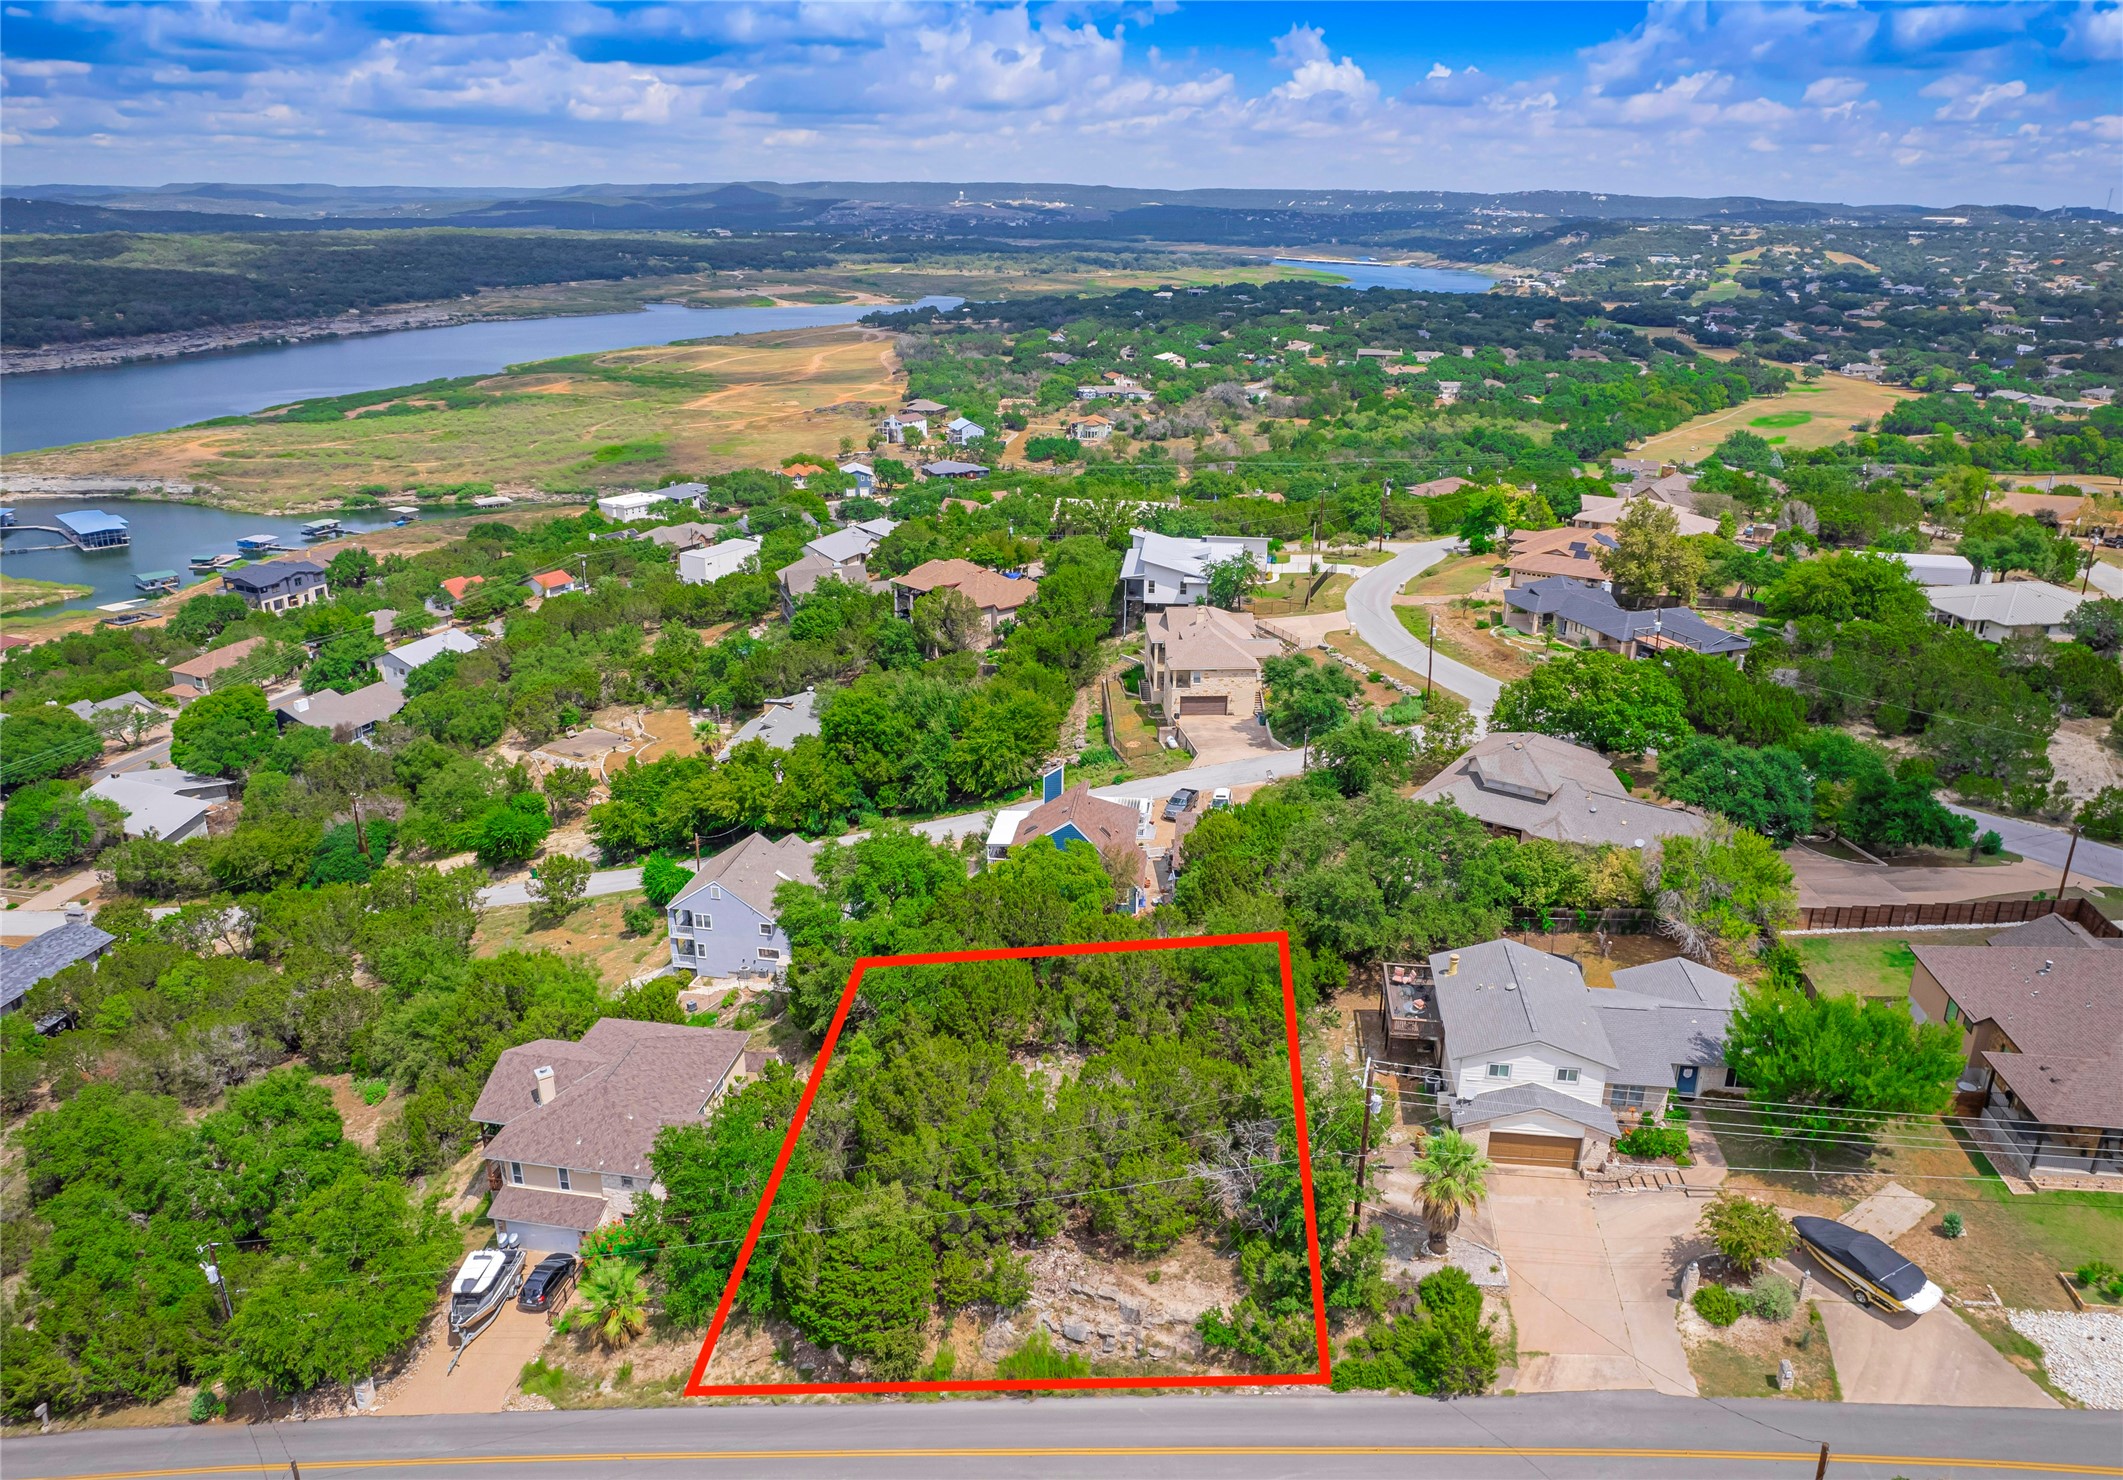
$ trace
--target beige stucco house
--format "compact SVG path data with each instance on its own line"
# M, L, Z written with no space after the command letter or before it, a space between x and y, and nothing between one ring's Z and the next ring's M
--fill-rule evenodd
M1262 701L1261 659L1281 653L1282 643L1259 634L1252 618L1208 605L1171 606L1151 613L1145 621L1143 697L1147 704L1173 722L1193 713L1247 717L1260 713Z

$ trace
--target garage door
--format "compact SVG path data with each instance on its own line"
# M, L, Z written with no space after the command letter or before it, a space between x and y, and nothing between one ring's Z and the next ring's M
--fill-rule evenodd
M1490 1134L1488 1155L1493 1162L1512 1165L1574 1167L1580 1142L1574 1138L1498 1131Z
M1181 696L1179 706L1180 714L1228 714L1229 696L1225 694Z
M503 1231L518 1235L525 1250L533 1254L560 1252L573 1253L577 1251L581 1236L576 1230L521 1221L512 1219L506 1221Z

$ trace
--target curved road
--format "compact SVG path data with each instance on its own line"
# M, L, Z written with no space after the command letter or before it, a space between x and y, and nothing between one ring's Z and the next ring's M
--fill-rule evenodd
M1401 623L1392 600L1411 579L1446 557L1460 543L1455 539L1439 539L1401 547L1394 558L1361 574L1346 593L1346 609L1352 627L1363 640L1386 657L1420 675L1430 670L1431 650ZM1477 715L1486 716L1498 700L1502 684L1496 679L1438 652L1435 658L1435 681L1441 686L1466 700Z
M1100 1476L1264 1480L1268 1477L1467 1477L1471 1480L1699 1480L1703 1477L1812 1477L1824 1441L1833 1478L1974 1474L2123 1476L2117 1415L2088 1411L1890 1407L1767 1400L1709 1401L1641 1393L1573 1393L1444 1402L1384 1394L1255 1393L1216 1396L1004 1398L946 1404L897 1402L622 1409L80 1432L7 1441L9 1480L167 1476L274 1476L343 1474L523 1477L888 1477L893 1480Z

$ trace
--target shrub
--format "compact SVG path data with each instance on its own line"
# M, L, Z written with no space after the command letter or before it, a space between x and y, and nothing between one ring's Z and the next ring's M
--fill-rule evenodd
M362 1082L359 1087L359 1094L365 1105L372 1106L380 1104L388 1097L390 1087L388 1079L372 1078Z
M1942 1219L1942 1231L1947 1238L1954 1239L1961 1238L1965 1232L1965 1225L1963 1217L1958 1211L1945 1213Z
M1772 1205L1722 1191L1703 1212L1699 1224L1734 1270L1749 1275L1761 1261L1786 1254L1797 1239L1791 1226Z
M1797 1308L1797 1291L1790 1281L1772 1273L1765 1273L1754 1281L1743 1302L1746 1310L1762 1320L1780 1323L1791 1318Z
M1682 1158L1688 1153L1688 1136L1685 1129L1652 1125L1647 1123L1636 1126L1619 1137L1615 1143L1616 1149L1626 1156L1643 1159Z
M2003 839L1996 830L1986 830L1977 839L1975 845L1978 852L1985 856L1997 856L2003 850Z
M2082 1264L2075 1273L2080 1287L2097 1290L2111 1300L2123 1300L2123 1270L2106 1260L2096 1258Z
M1045 1329L1035 1329L1021 1345L998 1364L997 1376L1007 1380L1046 1380L1084 1377L1090 1375L1090 1363L1074 1353L1055 1350Z
M1702 1318L1715 1327L1730 1327L1742 1313L1740 1302L1734 1294L1723 1286L1708 1284L1699 1288L1691 1301L1695 1309Z
M189 1421L194 1424L206 1423L225 1412L225 1405L211 1387L203 1387L194 1395L189 1408Z
M655 904L643 902L623 908L622 921L626 933L638 937L645 937L658 933L664 928L665 912Z

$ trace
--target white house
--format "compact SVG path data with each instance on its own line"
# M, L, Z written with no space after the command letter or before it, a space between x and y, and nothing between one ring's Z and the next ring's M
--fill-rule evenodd
M214 804L227 800L235 787L229 780L192 774L179 769L157 768L122 773L101 779L87 788L87 795L116 804L124 814L123 829L129 837L153 835L169 843L205 835L208 813Z
M882 440L891 444L904 444L910 432L918 433L917 440L925 440L928 435L928 422L927 417L901 413L887 415L881 420L878 430Z
M1616 972L1614 989L1589 989L1576 962L1503 939L1431 955L1422 986L1434 994L1438 1063L1451 1119L1498 1163L1588 1169L1602 1164L1620 1127L1616 1115L1657 1115L1668 1096L1731 1087L1723 1051L1737 980L1687 960L1667 960Z
M658 505L667 502L667 495L661 490L639 490L598 497L596 504L598 512L607 519L623 522L636 521L652 517Z
M949 443L956 445L967 445L983 438L986 434L984 427L964 417L958 417L946 424L946 438Z
M1986 641L2000 642L2017 635L2035 633L2056 641L2069 640L2068 620L2086 598L2063 587L2040 581L2006 581L1976 585L1928 588L1926 593L1936 620L1973 632Z
M385 682L402 689L412 672L445 653L469 653L477 650L478 642L468 634L458 629L447 629L385 652L375 660L376 671Z
M728 540L683 551L679 554L678 571L680 581L691 584L706 584L741 571L747 563L757 559L763 544L761 537L752 536Z
M1265 538L1229 536L1182 538L1139 529L1132 532L1132 546L1124 556L1120 579L1123 601L1123 630L1129 629L1147 610L1198 603L1208 598L1209 567L1242 555L1264 570L1268 564L1268 543Z
M1927 587L1964 586L1974 584L1977 578L1975 565L1966 557L1958 554L1919 552L1890 552L1886 557L1904 565L1913 580Z

